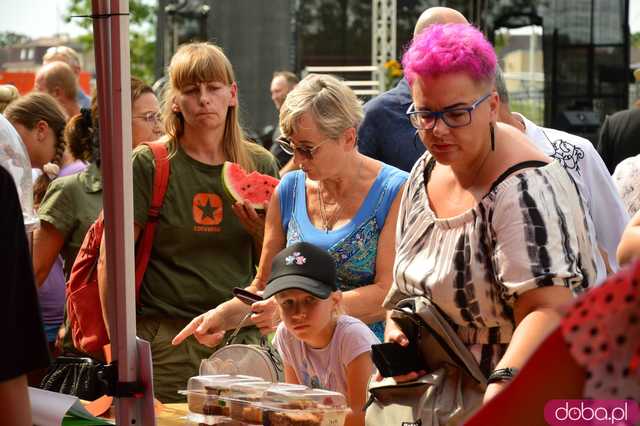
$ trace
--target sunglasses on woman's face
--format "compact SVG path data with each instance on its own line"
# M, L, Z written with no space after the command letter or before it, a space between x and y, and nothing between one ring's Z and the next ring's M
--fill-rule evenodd
M312 147L299 147L295 145L292 141L287 138L283 136L277 139L278 144L279 144L283 151L290 155L294 155L294 153L308 160L313 160L315 151L327 142L331 140L331 138L327 138L316 145Z

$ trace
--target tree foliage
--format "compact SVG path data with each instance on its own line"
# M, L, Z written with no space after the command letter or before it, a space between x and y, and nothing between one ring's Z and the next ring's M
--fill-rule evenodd
M155 28L157 16L156 9L156 3L150 4L148 0L129 0L130 23L129 34L131 69L131 74L142 79L148 83L152 83L154 76L155 50ZM90 18L79 18L74 16L91 15L91 0L71 0L69 8L65 16L66 22L72 22L88 32L78 37L78 41L87 49L93 48L93 24Z
M23 43L31 39L26 35L9 31L0 32L0 47L7 47L12 46Z

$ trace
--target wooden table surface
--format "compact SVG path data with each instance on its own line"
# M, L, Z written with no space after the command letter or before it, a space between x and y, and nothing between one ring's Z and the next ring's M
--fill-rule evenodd
M156 418L157 422L157 426L168 426L187 425L192 424L185 418L188 413L187 403L173 403L171 404L163 404L163 409L157 414Z

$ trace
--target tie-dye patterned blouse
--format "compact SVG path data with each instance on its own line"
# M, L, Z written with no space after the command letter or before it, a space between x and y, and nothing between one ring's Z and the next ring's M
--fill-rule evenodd
M283 230L285 230L288 246L300 241L305 241L327 250L336 260L338 287L342 292L374 283L379 235L383 228L389 210L399 191L407 180L407 173L389 165L383 165L362 204L356 214L349 223L334 230L326 231L316 228L308 218L305 183L306 175L301 171L290 172L284 176L277 188L280 204ZM382 321L369 325L378 338L383 339L384 327Z
M433 157L427 153L415 165L402 198L397 227L394 281L384 304L389 309L402 298L422 295L435 301L457 327L457 333L473 353L486 375L491 371L504 353L515 326L513 311L514 301L519 295L533 288L555 285L567 287L578 293L595 283L595 247L593 225L584 210L574 182L560 164L555 161L544 166L520 170L500 182L473 208L455 217L439 218L431 210L425 185L435 164Z

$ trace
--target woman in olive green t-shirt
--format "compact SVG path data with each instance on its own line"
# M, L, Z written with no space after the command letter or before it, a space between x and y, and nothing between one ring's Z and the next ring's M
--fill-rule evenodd
M164 139L170 151L170 176L156 231L149 261L140 289L140 305L137 312L137 335L151 343L155 395L163 402L175 402L185 399L176 392L185 388L189 377L197 374L201 359L209 356L213 351L192 339L177 347L171 345L172 337L194 317L231 298L233 286L247 286L253 278L264 231L264 221L251 207L236 203L225 193L220 179L225 160L238 163L247 171L257 171L277 177L277 166L271 154L260 146L245 140L238 121L238 91L231 65L219 47L206 43L193 43L182 46L171 60L165 94L163 116L166 135ZM149 147L143 146L134 151L133 164L134 219L136 240L145 226L153 187L154 163ZM106 313L105 298L108 284L104 278L104 269L99 266L99 279L103 308ZM257 330L252 337L258 339Z
M34 270L37 282L40 286L46 279L60 254L64 262L64 275L67 279L89 228L94 222L102 209L102 186L99 156L99 139L97 135L97 125L98 121L96 101L94 97L91 110L82 108L81 113L71 118L64 128L64 138L72 157L87 162L88 166L81 164L83 171L65 169L68 175L55 178L48 186L38 210L41 226L34 234ZM157 119L159 104L151 87L138 78L131 77L132 118L133 142L134 146L144 141L155 139L161 135ZM73 346L70 335L65 334L61 350L68 354L79 352ZM99 357L103 354L88 354Z
M72 156L89 164L86 169L78 173L54 179L48 187L38 211L42 227L34 234L34 269L38 284L42 283L49 273L59 253L63 256L65 277L68 276L87 231L96 219L102 208L102 187L99 156L98 120L96 100L94 96L91 110L82 108L81 113L71 118L64 129L64 138ZM131 77L131 86L133 147L142 142L155 139L162 135L157 120L159 106L158 101L151 87L136 77Z

